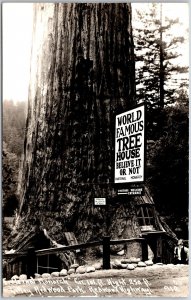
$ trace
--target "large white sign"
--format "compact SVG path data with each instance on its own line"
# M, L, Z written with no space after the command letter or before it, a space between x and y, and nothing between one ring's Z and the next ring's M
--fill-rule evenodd
M125 183L144 182L144 169L145 141L145 105L141 105L124 113L123 113L116 116L115 125L115 183Z

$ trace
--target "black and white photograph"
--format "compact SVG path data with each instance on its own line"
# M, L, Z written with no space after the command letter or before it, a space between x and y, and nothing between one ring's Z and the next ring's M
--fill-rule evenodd
M97 1L93 2L40 2L5 2L1 4L2 22L2 103L1 108L2 142L2 202L2 271L2 297L113 297L138 298L151 297L189 297L189 98L189 2L120 1L106 2Z

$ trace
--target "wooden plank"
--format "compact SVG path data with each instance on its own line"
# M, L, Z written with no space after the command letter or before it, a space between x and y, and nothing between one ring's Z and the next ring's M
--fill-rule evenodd
M73 245L60 247L58 248L50 248L46 249L38 250L35 251L38 256L43 255L50 254L54 254L58 252L64 252L70 250L74 250L82 248L94 247L95 246L102 245L102 241L94 241L96 242L92 242L86 243Z
M103 241L101 240L102 241L98 241L85 243L73 245L60 247L58 248L51 248L39 250L36 250L35 252L38 256L42 255L51 254L51 253L53 254L59 252L65 252L65 251L78 249L92 247L100 245L103 245ZM141 242L145 239L143 238L130 238L130 239L112 240L110 242L111 245L117 244L134 241Z
M145 240L144 238L128 238L130 239L125 239L115 240L111 240L110 243L112 245L124 243L133 242L133 241L137 242L141 242Z
M35 252L37 256L50 254L54 254L58 252L64 252L69 250L73 250L83 248L85 248L97 246L104 244L103 243L102 239L101 241L97 241L79 244L71 245L69 246L65 246L57 248L52 248L37 250ZM141 242L145 239L143 238L130 238L130 239L112 240L110 241L110 245L112 245L134 241ZM4 257L11 258L22 256L26 255L26 252L19 252L15 253L9 254L4 254Z
M64 232L66 239L68 243L68 245L74 245L78 244L78 242L73 232Z
M3 254L3 258L8 258L6 259L20 257L28 255L27 254L27 252L25 251L23 252L18 252L12 253L8 253L4 254L6 253Z

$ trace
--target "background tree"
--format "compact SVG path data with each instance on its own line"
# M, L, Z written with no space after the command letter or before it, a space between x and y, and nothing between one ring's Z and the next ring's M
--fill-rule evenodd
M8 199L14 198L15 194L16 194L18 169L18 159L16 155L12 153L11 153L7 150L7 146L5 142L3 142L3 153L2 151L3 159L3 166L2 170L3 184L3 212L6 206L12 213L12 207L11 202L9 209L7 206L7 203ZM11 216L11 215L8 211L8 215Z
M188 186L189 179L188 174L188 130L189 126L188 113L188 107L178 104L171 107L166 107L163 111L163 133L159 139L150 146L149 157L149 163L147 169L147 180L154 197L156 205L161 214L165 216L170 216L168 221L174 231L178 224L182 229L182 235L188 240L188 230L187 226L188 216L188 207L189 203Z
M138 101L145 101L147 105L148 117L148 138L156 139L160 136L161 126L162 128L161 120L162 120L160 112L167 105L175 103L179 97L177 91L181 89L186 91L188 86L188 66L181 66L177 58L181 55L179 49L179 48L185 40L185 37L176 35L178 34L175 30L179 20L177 19L171 19L163 16L163 8L165 4L153 4L148 5L147 9L137 10L137 15L138 21L134 30L135 51L136 59L136 81L137 97ZM187 73L187 76L181 74Z
M179 23L179 19L174 19L164 18L163 11L165 4L147 4L147 10L145 6L137 10L138 19L134 24L134 33L136 64L136 79L137 95L138 101L144 101L147 105L147 134L148 144L146 176L148 184L155 200L158 211L166 218L171 228L175 230L177 226L181 227L184 238L188 238L187 222L188 218L188 68L179 63L180 50L183 45L185 45L187 33L185 30L185 36L179 36L179 31L174 30Z
M3 103L3 140L6 144L7 150L11 153L15 153L13 154L17 155L19 159L23 151L24 134L26 122L26 115L27 103L23 101L24 102L19 102L15 103L11 100L4 100Z
M8 237L10 236L12 228L10 221L4 219L6 218L4 217L13 217L17 208L18 208L18 198L16 194L17 187L18 171L18 160L17 155L8 151L7 146L5 142L3 142L2 161L2 176L3 180L2 183L3 199L2 204L2 208L3 222L2 220L3 228L3 248L7 249L7 245Z
M10 100L4 100L3 103L3 165L3 169L2 167L3 175L3 181L2 185L3 189L3 211L6 216L13 216L15 208L18 207L17 192L18 181L19 167L21 159L21 155L23 152L24 134L26 119L26 108L27 104L24 102L17 102L16 104Z

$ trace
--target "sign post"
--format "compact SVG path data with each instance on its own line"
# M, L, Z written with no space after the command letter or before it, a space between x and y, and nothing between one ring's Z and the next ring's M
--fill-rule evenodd
M108 204L110 204L106 202L106 198L94 198L94 206L99 207L103 207L105 208L105 212L104 216L105 220L105 232L103 235L103 269L110 269L110 236L108 235L109 231L109 219Z
M105 221L105 233L106 237L108 235L109 223L109 216L108 212L109 204L107 200L106 202L106 198L94 198L94 207L104 207L105 209L104 219Z
M103 239L103 269L110 269L110 236L104 236Z

